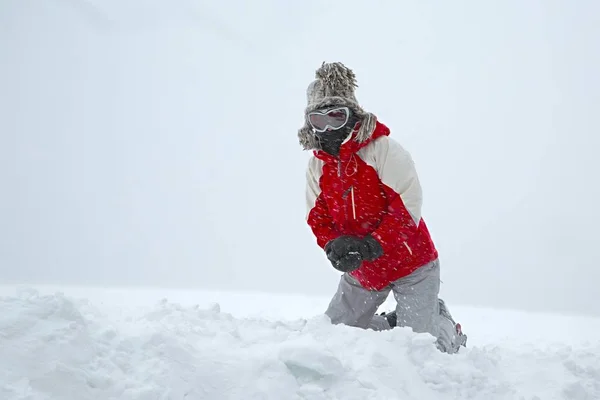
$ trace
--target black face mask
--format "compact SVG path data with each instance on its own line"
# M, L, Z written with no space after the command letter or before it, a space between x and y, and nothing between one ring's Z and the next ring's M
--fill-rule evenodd
M337 157L339 153L342 142L348 137L353 130L359 119L353 114L352 114L345 125L339 129L322 132L315 132L315 135L318 140L322 150L331 155Z

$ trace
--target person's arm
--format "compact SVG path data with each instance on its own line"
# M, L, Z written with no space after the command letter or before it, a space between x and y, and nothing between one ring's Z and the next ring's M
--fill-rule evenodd
M319 184L319 180L322 173L322 163L314 157L310 160L306 174L306 193L307 213L306 220L317 240L318 245L322 248L331 240L339 236L339 232L335 228L333 220L330 214L326 203L321 195L321 190Z
M419 223L421 219L422 197L422 190L412 157L400 144L385 135L374 142L374 155L378 174L383 184L383 189L388 200L387 214L383 218L380 224L370 235L380 243L385 254L398 246L405 246L411 254L413 252L408 243L413 236L417 234Z

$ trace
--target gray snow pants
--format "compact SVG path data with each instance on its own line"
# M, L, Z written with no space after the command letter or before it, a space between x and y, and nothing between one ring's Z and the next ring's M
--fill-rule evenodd
M379 291L373 291L363 288L356 279L346 273L342 275L337 291L326 310L326 314L334 324L343 324L368 329L379 330L392 329L383 316L375 315L378 309L392 291L396 301L397 326L403 326L410 327L415 333L428 333L437 338L437 344L440 350L450 353L457 352L459 345L456 339L456 329L447 309L441 312L440 308L446 305L438 299L440 284L440 264L438 259L418 269L409 275L393 282L387 287Z

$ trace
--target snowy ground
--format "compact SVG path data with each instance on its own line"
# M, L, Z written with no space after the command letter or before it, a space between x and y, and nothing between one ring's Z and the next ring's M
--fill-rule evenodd
M128 289L61 288L62 294L51 287L22 288L2 287L0 301L0 399L278 399L528 399L600 399L600 319L532 314L455 306L451 309L469 335L469 347L457 355L444 355L434 349L432 336L414 334L405 329L382 332L363 331L341 326L331 326L320 313L327 303L327 298L240 293L195 292Z

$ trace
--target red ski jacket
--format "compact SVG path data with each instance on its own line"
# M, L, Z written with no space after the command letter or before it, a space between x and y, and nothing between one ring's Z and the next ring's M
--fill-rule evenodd
M438 254L421 214L422 191L412 158L402 146L389 137L390 129L378 121L370 138L360 143L354 140L354 132L341 146L339 157L332 156L321 150L314 150L308 166L306 191L308 212L306 219L316 238L318 245L322 248L331 240L341 235L352 235L363 237L369 234L379 241L385 254L372 262L363 261L360 268L350 273L365 289L380 290L396 280L408 275L418 268L436 259Z

